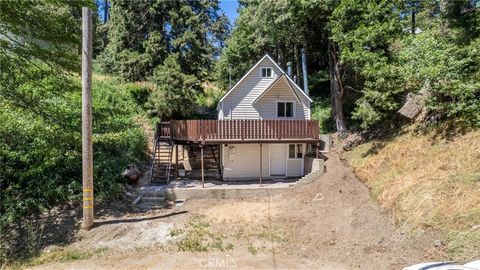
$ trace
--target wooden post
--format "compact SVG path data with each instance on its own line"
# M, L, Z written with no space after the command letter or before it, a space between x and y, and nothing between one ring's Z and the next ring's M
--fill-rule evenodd
M176 144L175 147L176 157L176 159L175 174L177 180L179 176L179 159L178 148L178 144Z
M263 168L262 161L262 145L260 142L260 184L262 184L262 166Z
M201 176L202 184L202 188L204 188L204 152L203 145L201 145Z
M83 7L82 10L82 170L83 192L83 222L82 227L88 230L92 228L94 219L93 178L93 157L92 134L92 49L92 13L91 9L87 7Z

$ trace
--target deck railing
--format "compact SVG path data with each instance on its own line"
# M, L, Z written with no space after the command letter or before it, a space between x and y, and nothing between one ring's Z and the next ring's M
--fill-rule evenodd
M294 139L319 139L319 126L318 121L312 120L247 120L240 119L238 120L173 120L167 123L170 127L168 131L166 130L167 122L160 123L160 136L169 134L172 139L193 141L210 140L220 140L224 141L233 140L271 140Z
M157 123L157 127L156 132L157 132L156 137L165 138L171 138L171 133L170 122L159 122L161 123Z

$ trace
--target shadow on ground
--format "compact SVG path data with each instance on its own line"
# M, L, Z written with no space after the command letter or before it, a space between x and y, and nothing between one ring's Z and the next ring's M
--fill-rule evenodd
M39 251L49 246L67 246L79 240L79 233L81 229L82 215L82 208L81 204L68 204L51 209L40 216L33 216L21 223L15 224L3 231L0 237L0 257L5 256L11 258L21 258L28 259L39 254ZM150 210L137 207L126 201L116 201L114 202L105 203L95 205L95 222L94 227L97 227L108 224L125 223L131 223L166 218L177 215L189 213L187 211L179 211L157 216L151 216L143 218L126 218L130 215L147 212ZM112 220L104 220L107 218L116 218Z
M160 219L169 217L188 213L188 211L177 211L179 212L175 212L163 215L142 218L122 219L110 220L95 222L94 227L99 227L103 225L112 224L131 223Z

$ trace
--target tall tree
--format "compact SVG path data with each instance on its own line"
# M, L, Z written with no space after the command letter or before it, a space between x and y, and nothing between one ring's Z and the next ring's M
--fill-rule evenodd
M353 119L358 120L363 128L376 124L391 112L397 109L402 98L403 90L397 86L401 83L395 66L395 54L392 53L391 46L395 40L403 32L398 7L399 2L384 0L378 0L365 2L360 0L342 0L334 9L330 21L332 31L331 38L340 47L339 59L344 67L344 74L339 77L344 77L343 88L352 91L356 91L353 109L352 115Z
M169 54L176 53L183 72L196 76L200 79L204 79L210 72L214 58L228 33L228 22L225 15L221 12L217 1L180 1L144 0L140 1L118 0L112 2L110 13L109 44L105 53L100 59L104 69L112 73L116 73L126 80L132 81L143 80L153 74L153 70L165 60Z
M238 80L259 57L266 53L270 54L284 69L288 61L295 61L295 71L299 80L301 68L299 53L301 48L306 48L308 55L308 65L312 75L321 69L327 69L326 61L320 61L320 59L328 59L326 41L326 22L327 11L326 4L309 1L302 2L283 0L279 1L273 0L265 1L240 1L239 15L232 33L217 65L217 78L220 85L225 88L228 83L228 67L233 66L232 74L233 80Z

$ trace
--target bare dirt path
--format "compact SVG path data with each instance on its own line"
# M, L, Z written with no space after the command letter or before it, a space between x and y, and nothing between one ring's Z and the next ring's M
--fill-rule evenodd
M368 190L343 163L337 154L331 153L326 164L327 172L314 182L304 186L297 186L283 194L269 197L244 200L192 200L180 207L164 210L157 210L125 217L103 217L99 226L82 235L82 240L71 245L78 249L89 249L105 247L103 251L86 260L37 266L36 269L201 269L209 268L268 269L396 269L425 260L440 259L439 253L431 249L432 243L428 236L413 237L395 226L392 221L371 198ZM205 247L207 251L194 251Z

